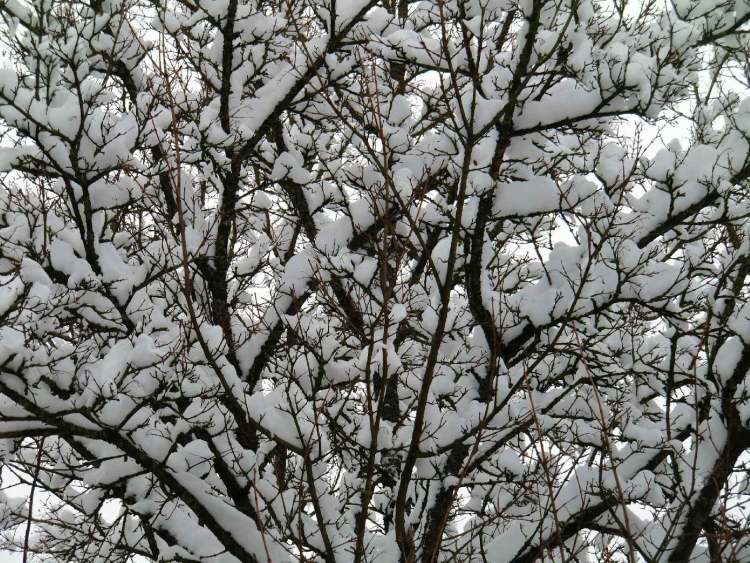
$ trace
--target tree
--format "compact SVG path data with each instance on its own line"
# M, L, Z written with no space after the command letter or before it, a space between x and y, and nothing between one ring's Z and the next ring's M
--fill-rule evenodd
M333 562L750 561L750 287L750 156L749 3L745 0L663 2L614 0L24 0L3 0L2 13L0 249L0 429L4 482L26 484L27 498L2 493L3 547L42 561Z

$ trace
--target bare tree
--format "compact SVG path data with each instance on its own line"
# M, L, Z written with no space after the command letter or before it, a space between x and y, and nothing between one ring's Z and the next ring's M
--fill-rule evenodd
M107 562L138 561L388 563L580 561L750 562L750 197L750 3L746 0L135 0L2 0L0 95L0 436L2 443L1 547L22 552L24 561Z

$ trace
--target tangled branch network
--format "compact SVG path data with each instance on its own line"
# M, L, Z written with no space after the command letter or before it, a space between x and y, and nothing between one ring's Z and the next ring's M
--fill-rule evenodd
M89 563L312 563L749 562L750 554L750 0L741 0L0 0L0 550L0 559Z

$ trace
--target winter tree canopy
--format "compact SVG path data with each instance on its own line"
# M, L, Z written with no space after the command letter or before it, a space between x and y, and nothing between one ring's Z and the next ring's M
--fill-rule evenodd
M1 0L0 5L0 440L2 549L23 552L25 561L248 563L523 563L535 561L746 562L750 560L750 6L749 0Z

